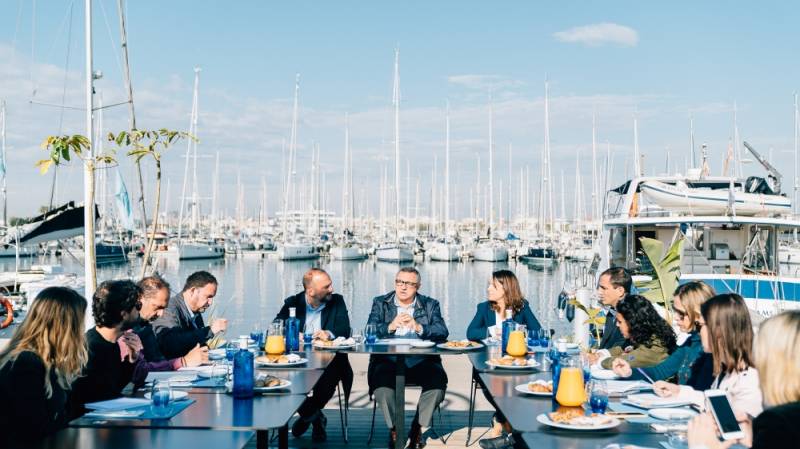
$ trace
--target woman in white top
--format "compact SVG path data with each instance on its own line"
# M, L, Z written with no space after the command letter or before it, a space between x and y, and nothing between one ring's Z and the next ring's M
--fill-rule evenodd
M733 409L755 417L763 410L758 371L754 368L752 355L753 333L749 312L742 297L736 294L723 294L711 298L701 306L701 315L696 324L700 331L703 350L713 356L713 374L715 379L710 388L726 391ZM684 398L690 401L705 409L705 399L702 391L697 391L688 386L682 386L658 380L654 385L654 392L660 396Z

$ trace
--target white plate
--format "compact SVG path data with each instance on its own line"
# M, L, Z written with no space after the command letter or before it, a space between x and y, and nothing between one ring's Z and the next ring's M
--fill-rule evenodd
M312 346L316 349L318 349L335 350L340 349L352 348L356 346L356 343L353 343L338 345L327 346L321 345L315 342Z
M288 388L292 384L290 380L282 379L282 384L277 386L267 387L254 387L254 392L265 392L284 389ZM233 386L232 382L228 382L225 384L227 392L232 392Z
M531 391L528 387L529 383L525 383L516 386L515 389L518 392L529 395L551 397L553 392L537 392Z
M208 351L208 355L210 360L214 360L223 359L226 357L226 349L222 348L218 349L212 349Z
M493 363L492 364L492 360L486 361L486 364L491 367L501 369L509 369L514 370L529 369L538 367L540 364L533 359L528 359L528 365L519 366L517 365L501 365Z
M170 400L174 401L188 397L188 393L184 391L180 391L174 390L171 393ZM151 399L151 392L147 392L143 395L145 399Z
M436 345L438 348L446 350L459 351L476 350L484 347L482 343L472 342L476 344L466 347L453 347L447 346L447 343L441 343Z
M435 346L435 342L426 340L413 340L409 342L410 346L417 348L427 348Z
M191 375L176 375L171 377L166 380L171 383L191 383L197 380L198 376L193 374Z
M198 377L203 378L223 377L223 376L228 374L228 367L219 365L213 365L209 366L202 366L193 368Z
M542 424L553 427L558 428L574 430L591 431L615 428L621 424L620 420L612 417L609 423L597 426L582 426L563 423L557 423L551 420L547 414L544 413L537 416L537 421Z
M698 414L694 410L681 408L656 408L648 410L648 414L654 418L667 421L674 420L688 421Z
M614 380L619 379L619 376L612 370L605 369L599 368L591 368L591 376L593 379L604 380Z
M255 362L258 367L288 367L300 365L305 364L309 361L305 358L301 358L301 359L295 362L275 363L264 362L257 359Z

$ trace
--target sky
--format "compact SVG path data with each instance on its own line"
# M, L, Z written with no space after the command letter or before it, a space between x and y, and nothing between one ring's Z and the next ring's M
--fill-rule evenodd
M282 208L283 142L289 140L295 75L301 75L296 183L310 180L312 148L318 144L328 210L341 211L345 116L349 115L356 213L378 215L380 174L387 163L391 184L394 180L392 93L394 51L400 51L400 87L401 205L416 205L416 184L420 186L419 215L430 214L432 184L443 187L446 103L450 105L451 139L451 217L471 216L470 200L480 177L481 209L485 210L489 172L489 104L493 109L495 214L507 215L510 185L512 215L519 211L521 171L529 174L530 212L539 182L545 131L544 118L545 81L549 84L550 141L556 210L572 218L576 202L576 159L585 203L591 196L593 115L599 147L598 166L603 167L607 147L611 155L609 188L632 174L634 116L647 174L674 172L684 172L690 155L690 116L697 148L706 143L712 174L720 174L732 133L735 104L740 137L770 156L785 177L784 190L790 190L794 173L794 93L800 84L798 9L792 2L604 2L352 1L236 2L139 0L125 4L137 127L189 130L194 69L199 66L198 183L204 209L210 210L215 153L221 154L219 207L233 215L240 187L248 214L255 215L261 204L263 179L269 216ZM49 202L52 175L41 176L33 164L47 155L39 146L47 135L84 133L84 2L63 0L0 0L0 99L6 100L8 215L27 216ZM94 0L94 66L104 74L94 87L105 105L125 101L116 0ZM177 209L183 181L185 143L168 149L163 163L170 210ZM76 164L59 170L56 203L82 199L82 172ZM127 129L128 109L119 105L103 111L104 132ZM133 197L139 188L130 161L121 150L119 168ZM144 166L148 203L152 202L154 168ZM765 175L762 167L749 163L745 174Z

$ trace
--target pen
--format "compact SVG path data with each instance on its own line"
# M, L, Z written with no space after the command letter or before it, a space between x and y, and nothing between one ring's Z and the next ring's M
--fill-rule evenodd
M649 376L648 376L646 372L641 368L636 368L638 372L642 374L649 383L653 384L656 382Z

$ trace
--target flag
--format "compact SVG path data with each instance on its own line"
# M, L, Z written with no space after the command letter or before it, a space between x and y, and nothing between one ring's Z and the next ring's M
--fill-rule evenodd
M130 231L134 230L134 223L131 204L129 195L119 170L117 170L115 199L116 198L115 204L119 215L121 225L126 229Z

